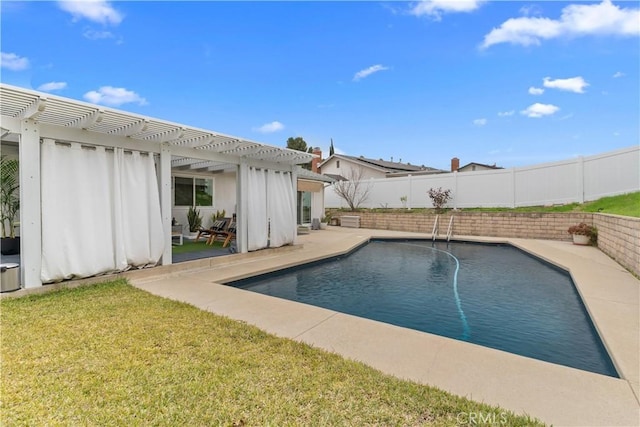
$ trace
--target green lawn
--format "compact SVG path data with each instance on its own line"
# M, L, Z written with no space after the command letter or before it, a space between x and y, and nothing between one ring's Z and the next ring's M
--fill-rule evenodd
M199 310L192 306L160 298L134 288L122 280L101 284L0 301L0 319L2 323L0 425L115 425L162 426L327 425L380 426L455 425L468 420L467 413L484 413L484 419L505 420L504 426L538 425L533 420L454 396L433 388L393 378L362 364L289 340L275 337L248 325Z
M223 242L217 241L213 242L211 246L206 244L206 239L202 239L197 242L186 239L183 240L183 245L172 245L172 253L175 254L185 253L192 252L197 252L217 248L222 248Z
M513 209L503 208L490 208L462 209L465 211L469 210L486 211L486 212L497 211L530 212L597 212L628 216L633 217L640 217L640 192L636 192L623 195L606 197L593 201L581 204L577 203L549 206L541 206L521 207Z
M532 206L513 208L468 208L460 209L460 211L497 212L597 212L620 215L634 217L640 217L640 192L636 192L623 195L607 197L602 198L595 201L587 202L582 204L576 203L548 206ZM391 209L379 208L370 210L376 212L406 212L417 213L434 212L434 209L426 209L420 208L409 211L404 209Z

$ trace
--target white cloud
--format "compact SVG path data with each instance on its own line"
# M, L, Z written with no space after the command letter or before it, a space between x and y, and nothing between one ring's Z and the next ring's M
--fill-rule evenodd
M556 106L551 104L546 104L536 103L531 105L520 113L524 115L531 118L539 118L544 116L551 115L555 114L560 108Z
M625 75L625 73L619 71L615 73L614 73L612 77L614 78L618 78L626 76Z
M91 29L87 29L83 34L84 37L90 40L96 40L113 38L115 37L113 33L109 31L98 31Z
M284 129L285 127L283 124L277 121L273 121L273 122L265 124L258 128L253 129L261 133L273 133Z
M473 120L473 124L477 126L483 126L487 124L487 119L485 118L479 118L481 119L477 119Z
M13 71L20 71L29 68L29 62L28 58L21 57L13 53L0 52L0 65L2 68L6 68Z
M554 88L560 90L573 92L578 93L584 93L584 88L590 85L580 76L571 78L551 80L548 76L543 79L543 86L549 88Z
M102 0L84 0L80 1L74 0L69 1L59 1L58 4L61 9L69 13L73 16L74 22L84 18L91 21L103 24L109 24L118 25L123 19L123 15L111 6L109 2Z
M449 13L464 13L471 12L477 9L486 0L421 0L413 5L410 11L411 14L417 16L427 16L437 21L441 20L442 14Z
M513 116L515 112L514 110L509 110L511 111L499 112L498 111L498 116L503 117Z
M379 64L377 64L369 67L354 74L353 81L358 81L374 73L381 71L388 70L389 68Z
M63 89L67 87L67 83L65 82L48 82L50 83L45 83L40 86L36 89L48 92L51 91L59 90Z
M485 36L481 48L487 48L495 44L504 43L518 44L526 46L533 45L540 45L542 40L565 36L576 37L590 35L603 35L636 36L640 34L640 8L622 8L612 4L610 0L604 0L599 4L576 4L565 7L562 11L560 19L556 20L548 18L527 17L513 18L507 20L499 27L494 29Z
M84 94L84 98L90 102L100 104L114 106L119 106L128 103L136 103L139 105L148 105L147 101L139 95L132 91L130 91L124 88L117 88L110 86L101 86L98 91L91 91Z
M528 89L528 93L532 95L541 95L544 93L544 89L541 88L531 87Z
M520 13L525 16L539 15L543 14L541 8L537 5L527 5L520 8Z

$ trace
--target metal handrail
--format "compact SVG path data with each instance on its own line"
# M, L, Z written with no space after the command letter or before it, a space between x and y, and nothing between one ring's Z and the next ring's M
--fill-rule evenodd
M453 228L454 216L451 216L447 232L447 236L446 238L449 242L453 232Z
M435 242L438 231L439 219L439 215L436 215L436 217L433 228L432 233L432 240Z

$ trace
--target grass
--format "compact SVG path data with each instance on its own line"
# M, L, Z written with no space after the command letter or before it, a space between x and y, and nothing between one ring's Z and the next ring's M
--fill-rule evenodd
M486 414L484 419L505 420L504 425L525 426L538 424L535 420L449 394L434 388L393 378L364 365L306 345L267 334L254 327L206 312L189 305L160 298L134 288L123 280L23 297L0 299L2 327L0 425L137 425L142 426L207 425L241 426L248 425L399 425L457 425L469 412Z
M640 192L636 192L617 196L606 197L590 202L586 202L582 204L576 203L548 206L532 206L512 208L468 208L460 209L460 211L485 212L528 212L543 213L547 212L551 213L560 212L596 212L620 215L634 217L640 217ZM396 209L379 208L370 210L374 212L404 212L419 213L434 212L434 209L415 208L410 211L403 209Z
M212 245L206 245L206 239L197 242L186 239L183 240L183 245L176 245L172 246L172 253L175 254L187 253L192 252L196 252L213 249L218 249L222 248L223 242L218 241L214 241Z

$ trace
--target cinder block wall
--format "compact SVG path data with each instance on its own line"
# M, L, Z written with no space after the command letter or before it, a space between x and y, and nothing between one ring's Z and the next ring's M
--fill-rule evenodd
M439 217L439 235L446 235L451 215L455 216L453 230L454 235L505 237L526 238L569 241L572 237L566 232L570 226L582 222L598 227L598 248L640 277L640 218L634 218L603 214L579 213L543 213L499 212L488 213L484 212L448 212ZM366 211L355 213L332 211L332 217L339 217L343 215L360 215L360 227L365 228L428 233L432 232L436 215L432 213L386 213Z
M605 214L593 214L593 225L598 228L598 248L610 256L623 266L632 271L638 276L640 276L640 218L636 218Z

